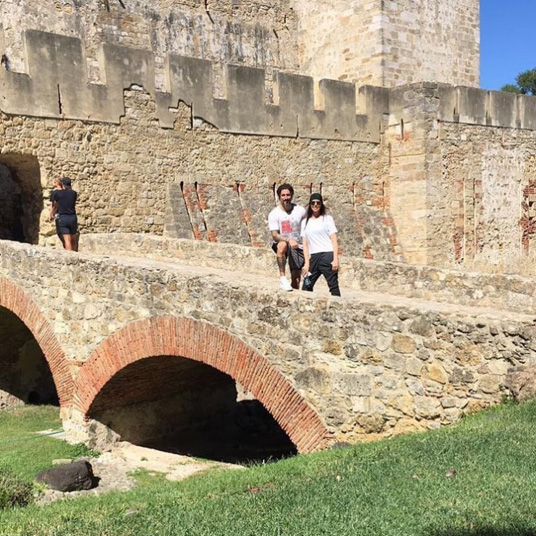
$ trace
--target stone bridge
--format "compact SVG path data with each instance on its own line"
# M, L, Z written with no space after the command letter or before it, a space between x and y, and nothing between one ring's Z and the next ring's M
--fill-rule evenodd
M313 293L279 291L272 254L268 250L142 235L84 235L82 253L78 254L0 240L0 332L3 341L0 353L0 406L22 402L59 402L65 429L73 436L101 448L120 438L143 444L190 432L212 420L222 419L237 399L237 391L260 402L301 453L324 448L337 441L349 441L435 427L456 421L465 413L496 403L511 392L511 371L533 365L536 346L535 308L536 282L515 276L470 274L423 266L383 263L354 258L343 259L341 278L343 298L333 298L321 288Z

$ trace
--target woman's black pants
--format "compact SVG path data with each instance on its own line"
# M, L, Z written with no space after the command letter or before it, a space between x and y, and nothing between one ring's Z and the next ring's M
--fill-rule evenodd
M310 274L311 290L313 289L314 285L321 275L325 277L331 294L335 296L341 296L338 281L338 271L333 271L332 267L333 257L334 259L333 252L321 252L310 255Z

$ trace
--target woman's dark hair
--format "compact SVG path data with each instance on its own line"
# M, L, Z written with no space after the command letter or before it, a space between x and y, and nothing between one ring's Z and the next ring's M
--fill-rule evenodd
M277 195L279 199L282 191L285 190L289 190L291 194L291 196L294 196L294 190L291 184L286 183L281 185L277 188Z
M327 208L324 203L321 195L319 194L312 194L310 198L308 206L307 205L306 226L313 214L312 207L312 201L320 201L320 216L324 216L326 214Z

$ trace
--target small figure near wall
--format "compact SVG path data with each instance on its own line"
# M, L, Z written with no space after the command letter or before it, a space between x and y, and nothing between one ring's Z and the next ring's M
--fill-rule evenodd
M300 233L301 224L305 214L305 208L292 202L294 190L290 184L284 184L278 187L277 192L279 203L270 213L268 219L269 227L274 241L272 248L276 254L280 277L280 289L287 291L299 288L301 274L300 272L304 262ZM288 257L291 274L291 283L286 276L286 261Z
M54 182L54 186L50 195L50 201L51 205L50 206L49 221L54 221L55 223L56 231L57 235L61 242L63 247L65 248L65 242L62 234L59 229L58 220L59 215L54 213L54 207L53 196L55 191L59 190L63 190L63 185L60 178L56 178Z
M321 274L325 277L331 294L335 296L341 296L338 281L338 271L339 267L338 250L337 229L331 215L326 214L326 208L320 193L312 193L307 209L307 216L302 222L301 232L305 261L302 272L305 278L303 290L312 291L316 282Z
M62 242L66 250L74 251L78 251L78 228L77 217L75 207L77 199L77 192L72 189L71 179L65 176L61 181L62 188L53 190L51 197L51 204L50 219L56 219L58 235L63 238Z

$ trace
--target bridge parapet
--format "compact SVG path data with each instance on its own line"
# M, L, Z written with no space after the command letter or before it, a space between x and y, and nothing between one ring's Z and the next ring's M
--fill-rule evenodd
M341 261L340 283L343 288L372 292L378 292L446 303L510 311L525 314L536 314L536 282L531 278L515 275L457 271L430 266L368 260L360 257L342 256ZM112 250L115 255L133 256L160 261L175 260L185 264L214 268L231 267L239 273L254 273L274 278L276 271L273 252L267 248L257 248L196 240L167 238L148 234L113 233L84 235L84 250L90 253L105 254Z
M167 87L165 92L155 91L155 60L152 52L106 44L102 46L101 69L105 85L89 84L84 47L79 39L40 31L31 30L24 33L27 73L10 72L2 69L0 73L1 100L0 109L9 114L118 123L124 114L123 90L135 85L143 86L155 99L161 127L172 128L176 119L174 111L180 101L192 107L193 117L204 121L225 132L320 139L358 140L379 142L381 120L388 107L388 90L374 87L361 87L357 95L355 84L331 80L321 80L317 89L319 107L315 108L315 88L313 78L281 72L277 75L276 92L280 97L277 104L267 103L265 83L266 74L263 69L233 65L226 66L227 95L225 99L214 98L213 66L211 61L181 56L168 56L166 64Z

